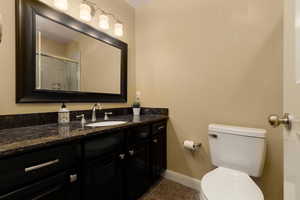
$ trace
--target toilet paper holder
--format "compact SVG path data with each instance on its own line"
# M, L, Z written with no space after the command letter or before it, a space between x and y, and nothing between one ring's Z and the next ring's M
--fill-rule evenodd
M200 149L202 145L201 143L195 143L194 148L195 149L192 151L196 151L200 150Z
M191 141L185 140L183 143L184 148L193 152L197 151L201 148L202 144L203 143L198 142L200 143L198 143Z

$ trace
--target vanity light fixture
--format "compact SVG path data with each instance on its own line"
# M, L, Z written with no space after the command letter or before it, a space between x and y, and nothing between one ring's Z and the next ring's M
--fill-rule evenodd
M82 4L81 2L80 9L80 19L82 19L82 20L87 22L91 21L92 17L92 7L86 3L84 1Z
M81 4L80 5L80 19L86 22L90 22L95 15L96 15L97 11L100 11L99 20L98 24L101 29L108 30L110 27L110 17L115 21L114 28L114 34L119 37L123 36L124 32L122 23L114 14L110 13L109 13L98 7L97 6L96 4L92 2L87 0L83 0ZM68 0L54 0L54 5L58 8L65 11L68 9Z
M99 27L105 30L109 29L110 26L109 21L109 16L107 14L103 13L101 15L100 13L99 20Z
M117 22L115 25L115 35L119 36L123 36L123 24L121 22Z
M68 10L68 0L54 0L54 6L61 10L65 11Z

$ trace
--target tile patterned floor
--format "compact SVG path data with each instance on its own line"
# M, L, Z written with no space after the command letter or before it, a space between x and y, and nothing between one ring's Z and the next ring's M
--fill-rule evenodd
M163 179L158 183L158 184L151 189L148 193L143 196L140 200L200 200L198 192L194 190L174 182L169 180Z

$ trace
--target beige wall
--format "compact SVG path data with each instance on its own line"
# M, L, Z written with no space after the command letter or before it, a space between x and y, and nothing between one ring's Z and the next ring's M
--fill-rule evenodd
M3 27L4 34L0 46L0 62L1 60L0 69L1 70L0 77L0 114L8 114L25 113L40 112L57 111L60 104L15 104L15 0L6 0L0 2L0 12L2 15L4 24ZM129 52L128 77L129 103L132 102L135 95L135 75L134 46L135 48L134 39L134 9L128 5L124 0L93 0L104 9L115 14L120 17L124 23L125 29L124 37L120 38L129 44ZM70 8L68 13L78 18L79 14L79 8L80 0L71 0L70 3ZM72 110L79 109L90 109L91 104L82 104L77 103L68 105ZM113 107L127 106L130 104L105 104L104 108ZM50 4L51 4L53 0L42 0ZM113 34L113 30L111 29L106 33ZM96 28L96 19L92 23Z
M272 129L267 123L267 116L272 113L282 113L282 4L283 0L249 0L245 1L235 0L187 0L183 1L163 0L151 0L148 4L136 9L136 52L137 88L142 94L142 102L144 106L170 107L170 120L168 136L168 169L194 177L200 178L212 168L209 156L207 129L209 123L220 123L268 129L268 151L266 165L263 176L257 181L262 189L267 200L282 200L282 141L280 130ZM200 152L193 154L184 150L181 145L185 139L189 139L203 142L203 147Z

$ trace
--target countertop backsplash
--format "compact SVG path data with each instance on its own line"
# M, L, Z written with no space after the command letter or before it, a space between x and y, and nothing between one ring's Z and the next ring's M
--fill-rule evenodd
M41 125L48 124L57 123L58 119L58 113L56 112L49 112L47 113L36 113L28 114L6 115L0 115L0 130L5 129L25 127L37 125ZM103 109L99 111L97 111L97 118L103 118L105 112L111 112L114 114L111 116L128 115L132 115L132 108L128 107L124 107L126 108L121 108ZM142 108L141 111L141 115L152 115L156 114L163 115L168 115L168 109L166 108ZM78 110L76 111L71 111L70 114L70 120L73 121L78 121L77 117L76 116L81 114L85 114L85 118L88 120L91 119L92 114L92 110Z

